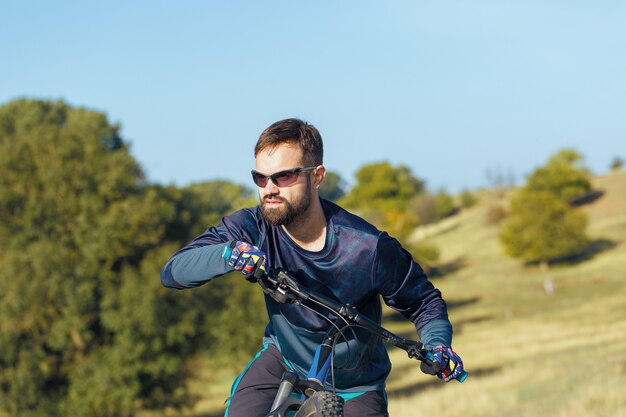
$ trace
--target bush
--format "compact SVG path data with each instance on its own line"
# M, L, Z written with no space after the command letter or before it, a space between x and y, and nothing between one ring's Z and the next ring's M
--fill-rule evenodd
M477 197L471 192L467 190L463 190L459 196L460 204L462 208L468 208L472 207L476 205L478 201Z
M436 213L438 220L442 219L451 215L456 212L456 208L454 202L454 200L451 195L444 191L439 191L435 196L435 207Z
M485 219L484 221L485 225L490 226L498 225L503 220L507 217L507 211L503 206L499 205L491 205L487 210L485 214Z

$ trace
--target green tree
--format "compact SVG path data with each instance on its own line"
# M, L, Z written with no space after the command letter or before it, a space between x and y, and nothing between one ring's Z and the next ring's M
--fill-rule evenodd
M218 285L215 294L200 290L180 292L164 290L158 280L160 269L169 256L192 236L192 230L206 202L201 202L195 188L184 190L147 184L140 167L131 155L119 132L119 126L110 123L104 114L81 108L74 108L61 101L24 100L0 105L0 300L0 414L27 416L132 416L138 408L160 408L191 403L184 383L190 371L185 365L186 359L207 342L207 313L222 306Z
M399 211L406 210L412 198L416 196L424 187L423 181L413 176L409 168L405 166L394 167L386 161L363 166L356 174L356 184L341 202L348 208L357 209L395 210Z
M551 193L562 200L568 203L574 200L589 194L592 190L589 174L582 164L582 155L571 149L564 149L551 156L546 165L535 170L529 177L526 186L527 189L534 191L546 191Z
M469 208L475 206L478 202L478 200L475 194L468 190L463 190L459 196L461 207L465 208Z
M438 219L442 219L451 215L456 211L454 200L451 195L444 191L439 191L435 196L435 208L437 215Z
M242 207L252 207L258 205L258 198L254 192L245 186L235 184L222 180L215 180L213 181L201 182L192 184L182 189L182 198L190 216L187 220L188 223L195 225L193 232L194 236L200 234L209 226L217 225L222 217Z
M331 171L327 171L323 182L319 190L320 197L328 200L335 201L345 196L345 183L338 173Z
M522 189L515 194L511 201L509 215L502 225L500 238L505 247L507 253L511 256L527 261L538 261L543 263L581 253L588 243L585 233L587 219L585 214L568 206L565 202L547 191L536 191L528 189Z

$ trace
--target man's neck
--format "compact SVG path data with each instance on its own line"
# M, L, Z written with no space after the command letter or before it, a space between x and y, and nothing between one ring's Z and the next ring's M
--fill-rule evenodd
M321 251L324 247L326 239L326 219L319 198L315 198L308 210L289 224L282 226L283 229L296 244L306 250L316 252Z

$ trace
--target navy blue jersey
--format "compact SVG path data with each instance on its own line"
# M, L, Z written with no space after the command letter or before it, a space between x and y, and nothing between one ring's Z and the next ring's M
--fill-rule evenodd
M414 323L418 334L424 344L430 346L451 344L452 330L447 314L447 307L439 292L428 280L423 270L401 246L397 241L359 217L326 200L321 201L327 221L326 241L323 249L318 252L307 251L296 244L280 226L270 226L263 217L260 206L253 209L244 209L223 218L218 227L212 227L172 256L161 273L164 286L181 289L198 286L216 277L232 270L221 255L230 242L236 240L251 243L266 253L269 265L286 271L303 285L343 304L351 304L361 313L379 323L381 319L381 299ZM263 342L275 345L291 365L302 375L306 375L316 348L322 341L330 325L328 320L301 306L289 304L279 304L266 295L266 303L269 319ZM361 330L345 333L345 338L338 341L335 356L335 382L338 390L345 392L381 390L391 367L385 347L380 339Z

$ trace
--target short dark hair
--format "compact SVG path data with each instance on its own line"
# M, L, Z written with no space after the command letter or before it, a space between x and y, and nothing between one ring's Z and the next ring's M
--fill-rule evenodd
M255 158L261 150L269 148L274 148L282 144L289 143L299 145L303 151L303 163L310 165L321 165L323 162L323 144L321 136L318 130L312 125L299 119L294 118L290 118L275 122L263 131L260 136L255 147L254 152Z

